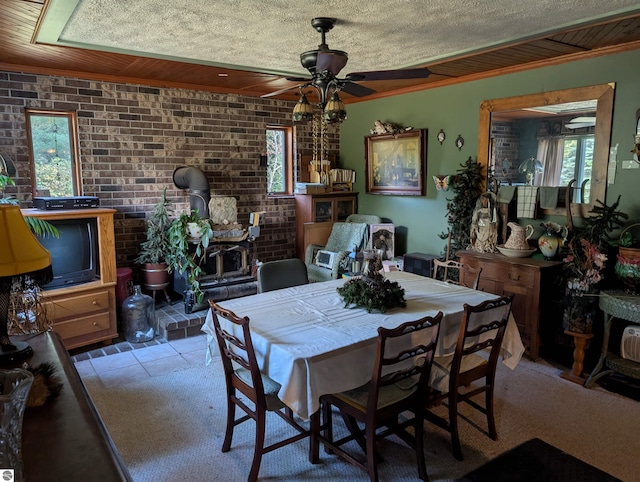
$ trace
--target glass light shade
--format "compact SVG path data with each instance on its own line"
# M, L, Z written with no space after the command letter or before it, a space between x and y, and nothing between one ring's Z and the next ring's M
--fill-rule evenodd
M325 121L330 124L336 123L340 123L346 119L347 115L344 104L339 97L337 92L334 92L331 98L325 107L323 116Z
M46 249L42 247L26 223L18 206L5 204L0 204L0 277L11 277L23 274L37 272L51 265L50 254Z
M309 121L313 119L314 114L314 110L313 106L309 103L304 93L302 93L300 99L294 108L292 116L294 122Z

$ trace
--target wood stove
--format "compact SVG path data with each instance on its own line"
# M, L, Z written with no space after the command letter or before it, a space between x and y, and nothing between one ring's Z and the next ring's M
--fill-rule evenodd
M185 310L187 314L208 308L208 300L219 301L257 293L256 274L252 272L253 258L252 254L255 240L244 240L237 242L212 242L206 250L200 262L205 274L200 276L199 280L201 288L205 295L203 303L196 303L195 297L189 287L187 280L187 273L174 273L174 290L184 296Z

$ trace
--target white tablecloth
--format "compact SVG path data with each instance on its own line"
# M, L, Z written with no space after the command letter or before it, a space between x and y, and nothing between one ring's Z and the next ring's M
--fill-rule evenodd
M457 339L464 303L474 305L497 296L408 273L398 271L385 273L387 279L398 282L405 291L406 308L395 308L384 313L368 313L362 308L346 308L336 289L344 284L345 280L336 280L293 287L221 302L221 306L251 320L252 339L261 370L282 385L279 395L282 401L305 420L319 408L319 397L324 394L338 392L358 387L370 379L375 351L378 326L395 327L402 323L443 311L444 315L436 356L442 356L453 353ZM506 330L503 346L503 362L513 370L525 351L515 321L511 318ZM218 352L210 311L202 329L208 336L207 364L211 362L211 355Z

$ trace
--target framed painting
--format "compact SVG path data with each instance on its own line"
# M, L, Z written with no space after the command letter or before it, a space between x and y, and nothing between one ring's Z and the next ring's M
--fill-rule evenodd
M368 247L372 249L381 249L383 252L383 260L390 260L394 258L395 254L395 231L394 224L390 223L383 223L381 224L372 224L369 226L370 236Z
M397 134L365 136L366 186L366 193L372 194L418 196L424 196L426 192L425 174L426 170L427 137L427 129L420 129Z

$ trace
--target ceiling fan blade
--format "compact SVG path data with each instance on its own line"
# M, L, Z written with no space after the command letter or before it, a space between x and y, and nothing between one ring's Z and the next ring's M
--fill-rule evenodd
M300 85L294 85L296 86L292 86L282 89L266 94L261 95L260 97L262 98L266 98L278 95L287 92L291 90L297 89L301 87Z
M578 117L571 119L570 123L590 123L591 125L595 125L596 121L596 117L594 116L581 116L583 117Z
M325 52L319 51L317 55L315 71L319 73L327 70L335 76L343 69L348 60L347 54L343 52L335 53L332 51Z
M589 122L581 122L583 123L577 122L574 122L566 124L565 123L564 127L570 129L577 129L587 127L592 127L596 124Z
M367 87L348 81L341 85L341 90L351 95L358 97L363 97L375 93L376 91Z
M414 68L412 69L384 70L380 71L358 72L354 72L347 75L347 79L355 81L395 80L411 79L426 78L432 73L428 68Z

